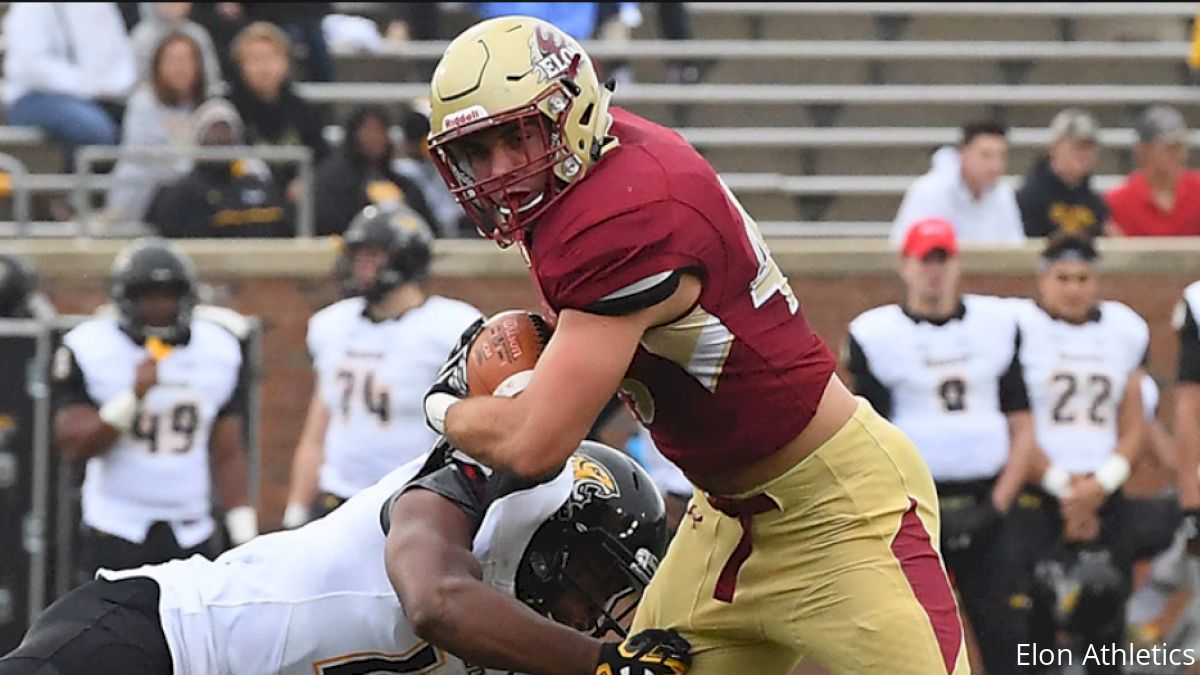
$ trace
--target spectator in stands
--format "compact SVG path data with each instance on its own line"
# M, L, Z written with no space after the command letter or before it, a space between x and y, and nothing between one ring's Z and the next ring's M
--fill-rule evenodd
M1099 126L1094 118L1083 110L1071 108L1061 111L1053 120L1051 126L1051 142L1048 153L1035 163L1026 176L1017 197L1025 234L1030 237L1049 237L1061 233L1076 234L1093 237L1102 233L1108 217L1108 209L1100 195L1089 184L1099 156L1098 143Z
M119 129L115 121L120 117L105 110L105 105L121 106L137 80L132 46L115 3L11 3L3 19L5 84L3 94L8 124L40 127L65 142L69 161L77 147L90 144L111 145L119 140Z
M430 130L429 118L425 113L406 107L401 113L401 127L404 136L392 166L394 171L416 183L420 188L425 201L435 217L428 221L439 237L475 237L475 228L448 189L438 170L430 158L426 139Z
M251 21L264 21L278 26L290 37L293 45L303 45L304 49L300 56L304 79L310 81L328 82L334 80L334 63L329 53L322 27L323 18L333 12L332 2L292 2L284 3L252 2L242 4L247 17Z
M231 100L245 124L245 139L248 143L281 146L304 145L313 150L315 163L319 163L327 154L327 146L323 137L323 125L317 109L297 94L290 79L290 40L279 27L266 22L256 22L243 29L235 39L232 48L240 72L232 84ZM288 186L289 201L295 201L295 184L289 185L295 174L293 169L276 171L277 183Z
M195 43L201 57L206 85L205 95L223 95L223 80L215 48L211 38L205 28L188 19L193 3L187 2L143 3L141 19L131 33L140 81L150 80L154 75L152 67L158 48L166 38L176 33L183 33Z
M420 188L415 182L393 171L390 165L393 153L393 146L388 136L391 124L385 109L379 106L362 106L352 113L345 126L345 137L340 151L332 154L319 165L316 172L314 191L316 210L316 234L321 235L341 234L349 223L369 204L383 207L404 203L428 223L435 221Z
M1118 233L1130 236L1200 236L1200 171L1189 170L1186 165L1188 150L1188 130L1182 115L1175 108L1164 105L1155 105L1146 109L1138 118L1135 125L1139 141L1136 150L1137 169L1120 185L1104 195Z
M237 75L237 59L231 47L239 33L249 24L261 21L276 25L290 37L289 51L294 43L302 44L306 48L298 55L304 60L306 79L321 81L332 81L334 72L334 65L329 55L321 25L323 18L332 11L332 3L260 3L217 2L213 3L197 3L192 10L192 18L209 32L216 46L225 79L232 81Z
M187 175L156 193L146 219L165 237L175 238L220 237L275 237L290 236L294 233L280 194L265 168L258 170L252 163L244 161L197 161L194 169ZM195 112L195 143L206 146L232 146L241 144L243 131L241 121L232 105L223 99L210 99Z
M963 127L961 144L957 148L943 147L933 155L931 170L915 182L904 195L891 235L892 243L899 248L912 224L930 218L941 218L953 224L960 243L1018 244L1026 240L1015 194L1011 186L1001 180L1007 167L1008 150L1005 126L994 121L970 122Z
M141 84L131 97L125 113L123 147L165 147L191 145L193 141L192 115L204 100L207 89L207 73L203 67L201 46L190 33L176 32L166 36L154 51L151 61L150 80ZM156 188L187 173L192 163L185 158L170 158L156 159L127 157L118 161L113 176L113 185L109 192L107 218L113 222L139 222L143 219Z
M202 2L193 4L190 19L203 27L210 36L213 42L224 81L231 82L236 78L237 70L231 47L235 38L249 22L240 2Z

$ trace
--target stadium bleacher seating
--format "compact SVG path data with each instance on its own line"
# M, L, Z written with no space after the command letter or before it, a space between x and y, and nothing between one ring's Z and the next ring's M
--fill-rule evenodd
M1176 2L1118 3L716 3L688 3L696 39L682 42L656 39L653 4L646 3L647 20L630 42L588 42L588 49L603 64L620 60L630 63L636 81L619 87L617 103L674 126L709 158L767 231L781 235L872 236L884 233L906 186L927 170L930 152L957 139L957 127L966 120L992 116L1012 125L1009 173L1019 177L1044 150L1049 119L1064 106L1089 108L1104 126L1099 186L1106 187L1131 168L1132 119L1141 108L1153 102L1171 103L1194 117L1200 98L1185 63L1196 5ZM426 97L425 76L447 43L437 41L389 44L378 54L336 54L338 82L301 84L300 91L338 120L355 104L369 102L392 104ZM58 148L35 129L0 126L0 151L21 160L30 174L21 182L35 192L67 190L75 183L58 168ZM697 84L668 84L663 80L669 63L696 63L703 77ZM443 29L450 35L472 21L467 3L443 3ZM334 3L338 11L372 13L371 3ZM340 129L332 126L325 136L339 143Z

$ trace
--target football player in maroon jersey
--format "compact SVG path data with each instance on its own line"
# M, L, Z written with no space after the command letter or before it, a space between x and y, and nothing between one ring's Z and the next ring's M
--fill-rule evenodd
M548 23L526 17L505 17L478 23L451 42L433 76L430 150L448 185L481 232L503 245L518 244L556 330L526 389L514 398L464 396L465 345L453 353L424 400L428 422L462 450L494 468L534 477L557 469L569 456L614 391L620 391L660 448L697 486L689 514L639 608L634 627L677 628L693 644L693 674L786 674L807 655L835 673L966 673L968 668L958 611L937 549L938 513L933 480L912 442L839 382L832 353L812 330L754 222L704 159L675 132L608 104L612 96L579 44Z

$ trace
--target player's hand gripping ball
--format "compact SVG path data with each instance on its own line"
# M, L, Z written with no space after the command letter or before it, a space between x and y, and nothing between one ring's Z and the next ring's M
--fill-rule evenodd
M423 399L427 425L438 434L445 434L445 417L449 406L468 396L483 395L515 396L527 385L532 375L532 369L549 340L551 329L540 315L518 310L499 313L487 320L478 319L463 332Z
M534 366L550 339L551 329L541 315L525 311L513 310L497 314L488 319L470 344L466 357L466 378L468 395L514 396L526 387L532 376Z

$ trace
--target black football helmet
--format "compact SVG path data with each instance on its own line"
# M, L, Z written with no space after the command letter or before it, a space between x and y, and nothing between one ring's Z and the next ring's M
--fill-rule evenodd
M432 256L431 248L433 236L429 227L420 216L406 206L398 205L384 208L372 205L366 207L351 222L342 236L343 249L334 271L347 297L361 295L370 303L378 302L392 290L405 283L423 281L427 278ZM354 278L353 263L355 253L362 247L375 247L387 252L388 259L372 281L360 287Z
M145 237L134 241L119 254L113 264L110 277L110 295L118 305L120 328L139 343L152 336L173 344L180 344L187 341L198 292L198 275L190 258L166 239L155 237ZM179 299L174 320L168 327L150 327L137 309L137 298L151 288L164 288L178 295Z
M628 455L600 443L585 440L571 457L569 470L573 471L572 490L563 506L535 532L518 567L515 580L515 596L541 614L549 615L557 599L569 588L581 593L600 614L592 633L598 637L611 630L625 637L621 622L633 612L667 548L668 526L663 498L647 473ZM567 569L572 555L602 556L623 576L624 586L607 598L597 598L595 589L571 577Z
M35 292L38 281L36 272L33 266L27 259L14 254L0 253L0 318L30 318L32 314L28 302L31 295Z

